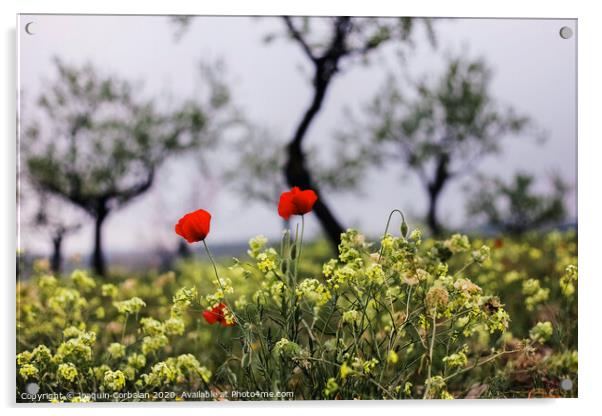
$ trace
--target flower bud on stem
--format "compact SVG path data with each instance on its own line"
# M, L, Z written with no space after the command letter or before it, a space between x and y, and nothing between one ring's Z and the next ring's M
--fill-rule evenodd
M400 227L401 235L405 238L406 238L408 230L408 226L406 222L405 217L401 210L397 209L393 209L390 213L388 218L383 236L383 240L386 237L390 224L393 214L398 213L399 213L402 219L402 223ZM381 258L383 253L383 248L381 243L381 248L379 252L378 262L380 263Z

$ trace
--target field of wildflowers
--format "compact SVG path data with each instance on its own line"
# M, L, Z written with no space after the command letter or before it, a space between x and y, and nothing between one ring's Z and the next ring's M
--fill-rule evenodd
M346 230L334 257L320 241L303 244L304 216L310 214L317 197L313 191L294 188L282 195L277 213L292 223L293 232L285 231L280 241L269 241L261 235L251 239L246 258L214 260L208 246L211 215L202 209L183 216L174 230L190 244L202 244L207 255L201 260L184 260L166 274L148 272L133 276L112 275L102 280L81 269L64 276L52 275L43 261L37 262L33 278L17 283L17 402L50 401L66 402L105 401L328 399L429 399L543 397L577 397L577 232L532 233L520 238L482 238L456 234L442 240L424 239L420 230L410 230L400 210L392 212L381 240L372 243L359 230Z

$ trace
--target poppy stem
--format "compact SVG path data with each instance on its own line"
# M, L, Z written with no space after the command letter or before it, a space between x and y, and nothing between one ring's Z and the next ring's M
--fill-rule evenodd
M304 232L304 215L301 215L301 231L299 235L298 230L299 226L297 223L297 231L295 234L295 248L296 252L294 261L295 265L292 275L292 281L290 287L292 321L291 320L290 338L293 342L297 342L299 323L298 307L296 291L298 280L299 268Z
M225 297L226 292L225 289L222 284L217 268L216 263L211 253L205 240L202 240L207 254L213 267L216 278L219 286L222 291L224 298L224 302L229 310L232 314L238 323L239 322L240 322L239 318L234 311L230 306L226 300Z
M387 234L393 214L398 213L399 213L402 219L402 224L406 223L405 217L401 210L397 209L393 209L390 213L388 218L383 236L383 240L387 235ZM383 250L382 241L381 243L381 247L379 253L378 262L380 263L381 258L382 256Z
M202 240L207 254L213 267L214 271L218 284L222 290L223 292L224 290L218 272L215 261L214 260L211 254L207 244L205 240Z
M304 221L304 215L302 215L301 218L301 231L300 238L298 242L299 248L298 246L297 263L297 268L298 270L298 265L300 260L302 248L303 239L304 235L304 226L305 228Z
M298 282L298 274L301 254L304 232L304 215L301 215L301 232L302 233L298 234L298 224L297 227L297 231L295 237L296 252L295 265L293 276L293 291L294 291Z

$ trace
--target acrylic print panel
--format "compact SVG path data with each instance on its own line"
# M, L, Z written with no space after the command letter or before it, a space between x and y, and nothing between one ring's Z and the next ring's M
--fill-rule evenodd
M428 19L422 18L19 15L18 250L16 396L17 402L423 399L577 397L577 363L576 56L578 23L574 20L514 19Z

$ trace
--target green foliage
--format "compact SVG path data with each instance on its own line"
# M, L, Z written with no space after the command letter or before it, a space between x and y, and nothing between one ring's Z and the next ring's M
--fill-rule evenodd
M566 210L564 200L568 189L565 183L558 177L554 178L552 194L538 193L532 189L534 184L533 176L519 172L509 184L499 179L481 178L479 185L468 202L468 213L479 218L484 218L487 223L496 227L505 233L516 234L521 234L529 230L557 224L566 217Z
M429 198L428 225L435 234L441 232L436 210L439 197L448 182L473 170L484 156L497 153L500 148L500 140L507 135L530 131L531 127L529 119L523 115L517 114L513 108L500 105L490 91L491 71L482 59L471 60L461 57L449 58L445 71L434 80L426 79L404 84L396 77L390 76L381 90L365 109L363 118L350 113L348 127L338 133L337 165L332 167L332 172L346 172L344 176L351 176L350 184L356 185L367 168L394 163L400 164L418 176Z
M196 147L201 143L208 126L211 107L201 108L190 100L174 111L160 110L153 101L142 98L130 82L111 76L100 75L90 64L80 67L68 65L57 59L56 66L58 77L39 98L38 102L42 117L27 119L29 125L23 146L29 177L42 188L61 196L80 206L90 213L96 213L98 200L102 198L119 203L124 203L141 192L152 183L156 169L170 155Z
M314 101L301 117L302 121L296 132L306 131L313 118L320 110L321 102L332 79L349 66L358 63L369 64L371 56L384 45L391 45L401 56L414 46L417 35L422 27L433 45L435 41L432 20L427 18L349 17L345 16L333 17L284 16L283 21L285 29L267 33L264 39L268 43L282 39L296 44L315 71L313 75ZM237 163L232 164L233 168L223 172L226 180L234 185L238 192L245 196L262 202L273 203L289 185L283 172L287 163L289 144L282 142L280 136L266 128L246 121L246 132L231 145L238 157ZM362 154L353 152L353 147L337 149L336 163L332 166L322 164L319 157L324 148L305 146L308 150L302 155L309 173L321 189L334 192L356 188L359 182L359 173L371 162L366 158L362 158ZM194 19L178 17L176 23L185 28Z
M102 224L111 211L125 204L150 189L159 168L167 158L198 147L202 144L208 147L217 137L218 115L225 108L229 97L225 87L214 74L207 72L208 92L199 102L187 101L175 109L168 109L142 96L134 85L117 77L99 74L91 65L76 67L55 59L58 78L48 86L38 100L39 113L25 116L25 132L21 146L27 179L41 192L51 194L84 210L96 220L94 264L97 273L105 274L101 242Z
M573 232L529 235L520 240L484 240L456 234L445 240L424 240L417 229L405 237L387 233L376 246L360 233L350 229L343 237L336 257L330 259L323 243L293 250L297 243L286 237L273 247L261 236L250 241L249 258L218 265L219 283L209 262L184 261L170 273L119 277L92 290L84 270L62 278L51 276L43 264L37 265L35 280L18 283L17 392L19 398L29 381L38 383L42 392L105 392L110 395L95 400L113 400L116 392L137 394L128 400L180 400L190 391L292 391L296 399L373 398L459 398L474 394L475 382L481 397L525 397L531 395L576 395L577 367L576 348L577 294L576 237ZM229 328L206 323L201 313L219 302L225 302L237 325ZM576 386L570 391L560 390L558 382L569 377ZM154 396L157 391L174 392L167 397ZM95 398L75 395L73 402ZM536 293L547 291L545 299Z
M413 87L415 97L411 98L401 93L399 81L390 77L382 92L374 100L368 111L370 119L367 127L375 143L391 143L400 146L403 152L404 163L421 174L429 177L427 169L432 162L448 157L450 175L460 172L478 161L481 156L499 151L499 138L508 133L520 132L527 126L528 118L515 114L513 109L500 107L490 93L491 72L482 60L469 60L462 58L451 58L445 71L433 84L425 80L416 83Z

